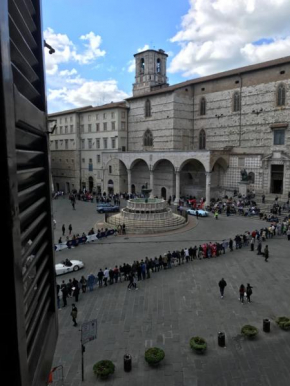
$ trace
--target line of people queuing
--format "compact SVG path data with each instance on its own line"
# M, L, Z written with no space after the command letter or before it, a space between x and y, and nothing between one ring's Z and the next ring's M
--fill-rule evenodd
M267 263L269 256L269 249L267 244L262 251L262 243L276 235L286 235L290 241L290 219L287 224L286 222L276 224L272 224L268 227L263 228L259 230L247 231L243 234L239 234L232 238L218 242L213 243L211 242L188 248L184 248L179 251L168 252L158 257L150 258L146 257L145 259L134 261L131 265L127 263L111 268L100 269L95 276L92 272L86 279L83 275L80 280L72 279L67 283L63 280L61 285L57 284L57 290L58 304L60 308L60 298L62 293L63 307L67 306L67 297L74 297L77 303L80 292L85 293L88 291L93 291L96 286L100 288L126 281L128 282L128 289L138 289L137 284L139 281L152 278L150 274L169 269L179 265L191 262L197 259L214 258L226 253L228 249L232 252L235 249L239 249L249 246L251 251L257 250L257 255L263 255Z

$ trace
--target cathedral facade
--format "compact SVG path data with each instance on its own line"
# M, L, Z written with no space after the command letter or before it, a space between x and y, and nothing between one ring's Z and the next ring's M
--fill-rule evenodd
M133 96L127 99L128 117L127 147L126 152L106 152L103 156L103 166L105 175L111 163L118 161L120 177L115 190L120 192L139 193L146 182L153 190L152 194L166 198L174 195L178 201L180 196L190 195L208 199L225 194L232 195L233 189L238 189L241 178L241 169L247 169L249 189L265 194L286 195L290 190L290 57L283 58L263 63L240 68L217 74L191 80L171 86L167 84L166 67L167 54L162 50L148 50L135 55L136 68Z

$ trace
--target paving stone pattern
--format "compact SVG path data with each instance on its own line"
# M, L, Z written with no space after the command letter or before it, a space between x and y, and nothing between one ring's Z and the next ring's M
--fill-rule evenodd
M81 349L79 329L74 327L70 315L72 299L68 299L68 307L59 310L59 336L53 365L64 365L65 386L71 386L104 384L108 386L226 386L290 386L290 333L278 329L273 319L279 316L290 316L290 264L289 243L285 237L268 240L270 255L268 263L260 256L246 248L214 258L191 262L171 269L152 274L150 279L138 283L139 291L128 291L124 282L81 295L77 306L79 311L78 323L98 318L98 339L86 344L85 361L85 381L81 383ZM58 277L58 282L94 272L102 268L160 254L175 248L198 245L203 241L214 241L235 236L239 232L265 226L264 222L237 216L223 217L216 221L213 217L199 219L196 227L176 235L139 238L128 235L109 238L104 241L56 253L56 262L68 258L80 258L87 264L83 271ZM62 223L71 224L76 232L88 231L95 222L102 221L103 217L95 212L95 204L78 202L76 211L72 211L68 199L54 200L54 216L57 221L56 238L60 237ZM97 380L92 371L93 364L102 359L111 359L116 365L115 375L105 381ZM150 368L144 359L145 349L156 345L165 350L165 358L158 368ZM205 355L196 355L189 347L190 338L197 335L206 338L208 349ZM249 282L253 287L252 303L243 305L239 301L238 287ZM259 328L258 337L252 341L246 340L239 334L243 324L252 324ZM123 369L123 356L127 352L133 357L132 372L126 374ZM227 282L224 299L219 296L218 282L223 276ZM218 346L217 335L220 330L226 333L226 349ZM271 331L268 335L262 331L263 318L271 318Z

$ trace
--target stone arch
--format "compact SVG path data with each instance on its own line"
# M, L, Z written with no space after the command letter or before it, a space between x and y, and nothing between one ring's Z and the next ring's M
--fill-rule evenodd
M136 159L132 162L130 167L131 171L131 183L135 185L136 193L136 194L140 194L141 192L142 186L148 184L149 187L150 185L150 175L149 166L145 160L141 158L137 158L139 159Z
M105 191L107 189L109 180L112 179L112 175L114 175L118 177L115 179L114 190L115 193L127 192L128 190L128 175L127 166L122 160L117 157L113 157L115 158L110 158L106 164L104 166L104 180L102 184ZM111 165L111 167L112 173L109 172L110 168ZM103 178L102 176L99 177Z
M205 166L202 161L192 158L194 159L188 159L184 161L181 165L179 169L180 173L180 178L181 196L185 196L201 198L201 197L205 198L206 178L205 172L206 170Z
M175 185L176 187L175 172L175 168L171 160L163 158L155 162L152 168L153 174L154 174L153 195L157 194L160 198L160 193L162 188L166 188L166 193L167 197L175 195L176 190Z
M220 197L224 195L225 189L225 178L228 167L228 163L226 159L222 157L218 157L214 162L211 169L211 193L213 197Z

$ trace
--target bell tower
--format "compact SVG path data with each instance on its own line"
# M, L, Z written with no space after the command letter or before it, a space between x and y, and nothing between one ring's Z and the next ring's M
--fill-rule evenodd
M134 55L136 67L135 72L135 82L133 85L133 96L136 96L148 93L151 91L166 87L168 87L167 79L166 74L166 63L168 55L166 54L164 50L160 49L158 51L150 49L145 51L138 53Z

